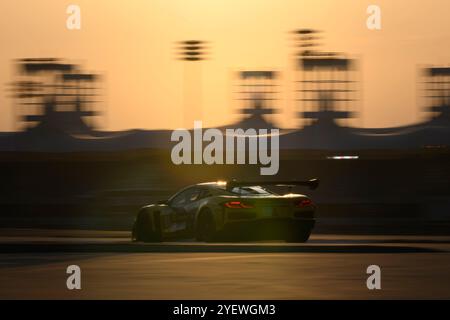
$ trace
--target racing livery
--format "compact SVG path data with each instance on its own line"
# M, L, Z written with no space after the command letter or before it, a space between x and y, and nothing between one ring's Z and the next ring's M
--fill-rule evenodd
M312 189L317 189L319 182L316 178L305 181L240 182L234 180L227 182L216 182L202 183L186 187L174 195L170 199L146 206L140 209L133 225L132 234L132 241L157 242L168 239L195 238L199 241L258 240L285 240L289 242L307 242L315 223L314 213L315 207L310 198L304 195L291 193L291 189L296 186L306 186ZM267 188L271 186L276 187L289 187L289 192L281 195Z

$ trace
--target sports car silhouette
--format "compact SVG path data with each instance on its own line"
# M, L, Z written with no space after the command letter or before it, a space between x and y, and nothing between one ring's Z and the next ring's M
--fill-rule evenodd
M252 182L238 181L202 183L186 187L174 195L168 200L145 206L139 210L132 229L132 241L157 242L172 239L195 238L199 241L260 240L285 240L289 242L304 242L308 240L315 223L314 213L315 207L310 198L304 195L291 193L291 188L298 186L306 186L312 189L317 189L319 182L316 178L305 181L284 181ZM289 188L289 192L284 194L275 193L267 187Z

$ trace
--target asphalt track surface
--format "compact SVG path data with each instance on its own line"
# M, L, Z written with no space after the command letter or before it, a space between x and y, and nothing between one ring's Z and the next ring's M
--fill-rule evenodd
M408 236L361 236L339 235L313 235L307 244L289 244L281 242L199 243L192 241L168 242L156 244L130 243L128 232L25 230L0 230L0 299L7 299L450 299L450 237ZM81 269L82 290L68 290L66 286L66 268L70 265L78 265ZM367 275L366 270L369 265L381 266L381 290L368 290L366 285Z

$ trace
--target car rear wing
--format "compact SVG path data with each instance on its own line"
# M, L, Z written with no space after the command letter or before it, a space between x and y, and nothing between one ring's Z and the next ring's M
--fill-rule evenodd
M312 190L318 189L319 183L319 179L314 178L309 180L303 180L292 181L288 180L274 181L242 181L232 180L227 182L226 187L227 190L230 190L236 187L241 187L248 186L246 187L255 186L276 186L287 187L304 186L308 187Z

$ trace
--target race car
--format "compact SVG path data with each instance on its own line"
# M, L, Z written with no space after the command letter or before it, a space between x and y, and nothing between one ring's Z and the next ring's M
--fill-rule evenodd
M157 242L171 239L194 238L199 241L273 240L284 240L288 242L304 242L308 240L315 223L314 213L315 206L310 198L304 195L292 193L292 188L299 186L305 186L315 190L319 184L318 178L304 181L287 181L249 182L232 180L227 182L222 181L196 184L186 187L174 195L170 199L142 207L139 211L132 228L132 241ZM273 187L282 189L287 186L289 192L282 194L273 192Z

